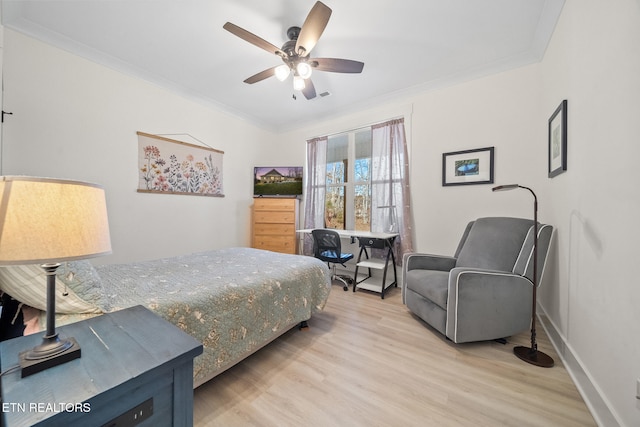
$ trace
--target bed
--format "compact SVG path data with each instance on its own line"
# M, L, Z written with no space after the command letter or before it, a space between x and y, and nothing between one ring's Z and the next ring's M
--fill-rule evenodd
M162 259L132 263L94 266L87 261L66 262L58 269L56 289L56 326L140 304L145 306L202 342L205 351L194 360L194 388L202 384L256 351L290 329L310 319L313 313L321 311L325 306L331 287L330 274L325 264L315 258L299 255L291 255L250 248L230 248ZM37 266L0 267L0 289L28 306L41 310L45 308L45 280L43 271ZM44 328L44 311L39 313L24 333Z

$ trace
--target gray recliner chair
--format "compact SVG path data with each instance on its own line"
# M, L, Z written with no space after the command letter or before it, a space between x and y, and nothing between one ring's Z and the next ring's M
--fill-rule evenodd
M411 253L404 255L402 296L404 304L416 315L455 343L502 339L529 329L531 325L534 229L532 220L502 217L488 217L471 221L467 226L453 257ZM541 282L553 230L553 226L540 224L538 228L538 286Z

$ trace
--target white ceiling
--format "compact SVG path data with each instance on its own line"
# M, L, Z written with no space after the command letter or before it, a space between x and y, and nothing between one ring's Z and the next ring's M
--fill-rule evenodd
M352 59L366 63L361 74L342 74L315 71L312 76L317 93L330 92L329 96L308 100L298 91L294 100L291 77L283 83L273 77L251 85L243 83L244 78L281 63L280 59L222 29L227 20L280 47L287 39L286 30L291 26L301 26L315 0L2 0L3 25L97 62L216 106L269 130L286 131L321 118L327 118L405 96L411 93L470 79L540 61L565 0L323 0L334 12L311 56Z

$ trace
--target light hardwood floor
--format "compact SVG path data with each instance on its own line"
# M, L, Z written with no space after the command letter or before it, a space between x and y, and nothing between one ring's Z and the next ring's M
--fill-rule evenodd
M509 426L596 426L595 422L542 329L538 328L538 348L554 358L557 366L547 369L533 366L519 360L512 352L513 345L529 345L529 332L510 338L507 345L492 342L453 344L411 314L401 302L400 288L392 289L382 301L378 295L364 291L344 292L340 286L334 285L325 310L313 316L306 331L294 329L224 373L196 389L194 397L194 426Z

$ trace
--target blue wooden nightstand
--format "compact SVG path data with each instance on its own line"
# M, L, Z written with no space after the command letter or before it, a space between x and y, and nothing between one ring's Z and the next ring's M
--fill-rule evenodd
M73 337L80 345L82 353L80 358L21 379L20 369L7 373L0 378L2 393L1 413L3 426L114 426L193 426L193 359L203 352L201 343L141 305L56 328L61 337ZM42 333L0 342L0 366L3 372L18 363L18 353L41 343Z

